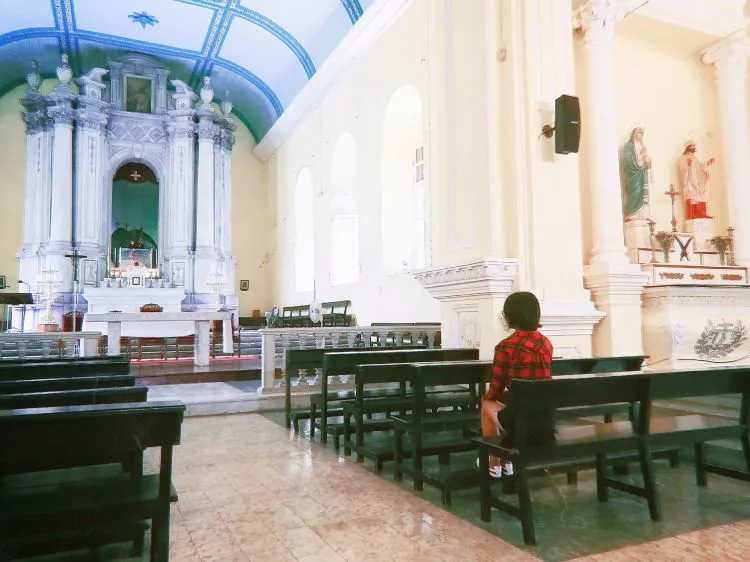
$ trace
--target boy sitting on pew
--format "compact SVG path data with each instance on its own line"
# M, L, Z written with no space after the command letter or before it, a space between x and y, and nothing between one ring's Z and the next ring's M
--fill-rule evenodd
M509 329L515 330L512 334L498 343L494 351L493 375L489 390L483 396L481 406L481 426L483 437L504 436L506 445L510 445L512 422L512 406L511 399L512 378L531 379L550 379L553 347L550 341L538 331L540 318L540 305L535 295L529 292L516 292L508 296L504 304L502 316ZM547 440L554 435L554 425L551 414L548 419L540 419L529 428L530 438ZM504 473L509 476L513 473L512 463L498 457L490 456L489 463L490 475L494 478L501 478Z

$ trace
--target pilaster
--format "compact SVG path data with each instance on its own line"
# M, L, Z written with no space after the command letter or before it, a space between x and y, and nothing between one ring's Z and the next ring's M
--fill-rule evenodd
M735 260L742 265L750 265L750 224L746 215L750 207L750 164L747 159L750 152L750 139L748 109L747 68L750 43L745 30L741 30L711 46L702 53L703 63L714 65L718 92L718 109L723 153L725 158L725 168L729 210L729 222L735 229Z

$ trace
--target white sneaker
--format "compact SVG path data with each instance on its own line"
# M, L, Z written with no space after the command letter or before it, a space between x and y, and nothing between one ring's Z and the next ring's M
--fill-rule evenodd
M508 461L503 465L502 470L503 475L508 476L513 476L514 472L513 466L512 462Z
M489 466L489 472L490 476L495 479L500 479L503 475L503 466L493 466L495 467ZM475 464L478 469L480 468L480 460L478 457L475 461Z

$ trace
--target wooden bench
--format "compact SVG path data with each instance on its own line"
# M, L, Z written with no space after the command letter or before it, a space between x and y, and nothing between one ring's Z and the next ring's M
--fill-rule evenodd
M0 395L0 409L14 409L77 405L94 404L129 403L146 402L149 388L140 386L130 386L129 387L95 388L20 393L4 394Z
M597 495L600 501L607 501L609 487L646 498L652 520L660 518L648 436L651 408L649 391L650 375L639 373L617 373L611 374L568 376L539 381L514 380L511 402L514 409L511 446L501 437L474 439L479 446L481 520L490 521L491 507L495 507L521 520L524 540L528 544L536 544L528 481L528 472L536 467L546 467L562 461L575 461L582 458L595 458L597 478ZM634 422L628 421L559 428L553 442L532 441L528 432L530 421L560 408L589 406L612 403L613 397L626 402L638 403L638 419ZM518 506L492 496L488 471L488 457L492 454L510 459L514 466L514 478L518 499ZM629 484L608 477L605 472L608 455L629 454L637 452L644 483L642 487Z
M321 382L321 395L311 397L311 440L314 436L316 410L319 404L321 413L320 418L321 442L327 442L328 432L328 417L333 414L329 409L332 401L328 391L328 379L333 376L342 375L351 375L355 373L357 365L364 364L403 363L419 361L440 361L447 357L455 360L457 354L468 354L470 359L477 359L479 350L473 349L458 349L391 349L328 353L324 354ZM353 393L344 397L336 396L335 398L339 403L343 400L353 400ZM343 424L337 428L337 444L339 434L343 433ZM335 415L342 415L344 411L338 410Z
M450 503L450 486L444 486L442 470L435 475L423 470L423 460L425 456L439 456L439 464L443 466L450 463L450 453L473 450L477 447L470 439L471 432L479 426L480 400L492 375L492 361L447 361L412 364L410 380L413 389L409 414L393 416L394 478L400 481L404 473L412 476L414 490L422 490L424 481L441 489L443 503ZM429 392L441 387L452 387L456 385L466 386L470 391L472 402L452 411L433 411L428 406L430 398ZM410 439L412 465L404 462L406 457L404 443L406 436Z
M377 351L381 348L372 349L362 346L358 347L335 347L312 349L287 349L285 352L285 404L286 426L291 427L293 421L295 431L298 431L298 421L301 419L308 419L310 411L298 412L293 416L291 409L291 381L293 376L298 374L302 369L308 372L323 368L323 358L326 353L362 351ZM400 349L424 349L426 346L416 345L410 345Z
M92 361L122 361L124 356L110 356L106 358L95 356L87 356L85 357L70 358L66 357L50 357L24 358L4 359L0 360L0 367L7 367L11 366L46 363L61 364L74 364Z
M393 458L393 446L389 437L365 445L364 434L376 431L387 431L393 429L393 420L389 417L393 411L404 415L411 409L412 403L411 388L412 364L406 363L395 364L372 364L358 365L355 375L355 400L343 404L345 454L351 454L352 447L356 453L358 462L363 462L365 458L371 458L376 464L377 470L381 470L383 462ZM428 399L425 404L426 408L433 410L446 407L453 409L470 407L476 402L476 398L468 387L454 386L428 390ZM368 393L368 387L377 387L385 384L399 384L399 392L394 396L374 396ZM446 361L460 361L476 357L476 350L457 350L442 357ZM385 418L365 421L365 417L375 414L385 414ZM356 435L354 447L350 444L352 432ZM484 363L491 367L491 362ZM354 430L350 429L353 421Z
M100 359L80 362L36 362L13 365L0 364L0 380L37 379L70 376L93 376L105 374L128 374L130 366L128 361L118 360Z
M83 542L93 529L111 530L128 521L152 520L151 560L168 561L170 501L173 495L171 483L173 447L179 443L181 425L185 408L183 404L175 402L154 403L81 406L0 411L0 449L7 452L0 460L0 477L32 472L104 464L137 454L150 447L161 447L160 474L146 476L136 470L128 478L119 473L110 477L43 484L43 480L23 486L5 486L0 489L0 542L3 546L2 556L13 557L30 543L47 540L50 528L58 532L81 533Z
M345 327L351 325L352 317L349 310L351 306L351 300L343 300L337 301L325 302L321 304L322 320L322 326L341 326Z
M40 392L71 390L95 388L130 387L135 386L136 378L132 375L117 375L103 375L83 377L65 377L45 379L13 380L0 380L0 395L17 393Z
M649 439L653 448L669 446L694 446L697 484L702 487L707 485L707 472L750 482L750 441L747 430L750 426L750 367L733 367L728 368L707 369L700 371L658 372L652 374L650 392L652 400L707 396L713 396L723 394L740 394L741 398L737 419L722 418L715 416L694 414L668 417L653 417L650 424ZM745 465L745 471L706 462L705 442L719 439L739 440L742 448Z

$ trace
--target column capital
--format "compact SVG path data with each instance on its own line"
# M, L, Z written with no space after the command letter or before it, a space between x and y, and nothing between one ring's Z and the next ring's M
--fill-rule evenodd
M582 0L577 3L573 13L573 26L575 30L580 30L586 34L586 38L589 38L589 31L598 30L605 31L609 29L614 29L615 24L624 18L627 13L638 7L639 0Z
M730 70L733 75L744 78L747 72L747 60L750 53L750 40L744 30L740 30L715 43L702 51L701 56L702 61L706 64L713 64L720 73L723 69Z
M49 110L49 116L54 123L55 126L72 126L75 116L75 112L69 104L52 106Z

